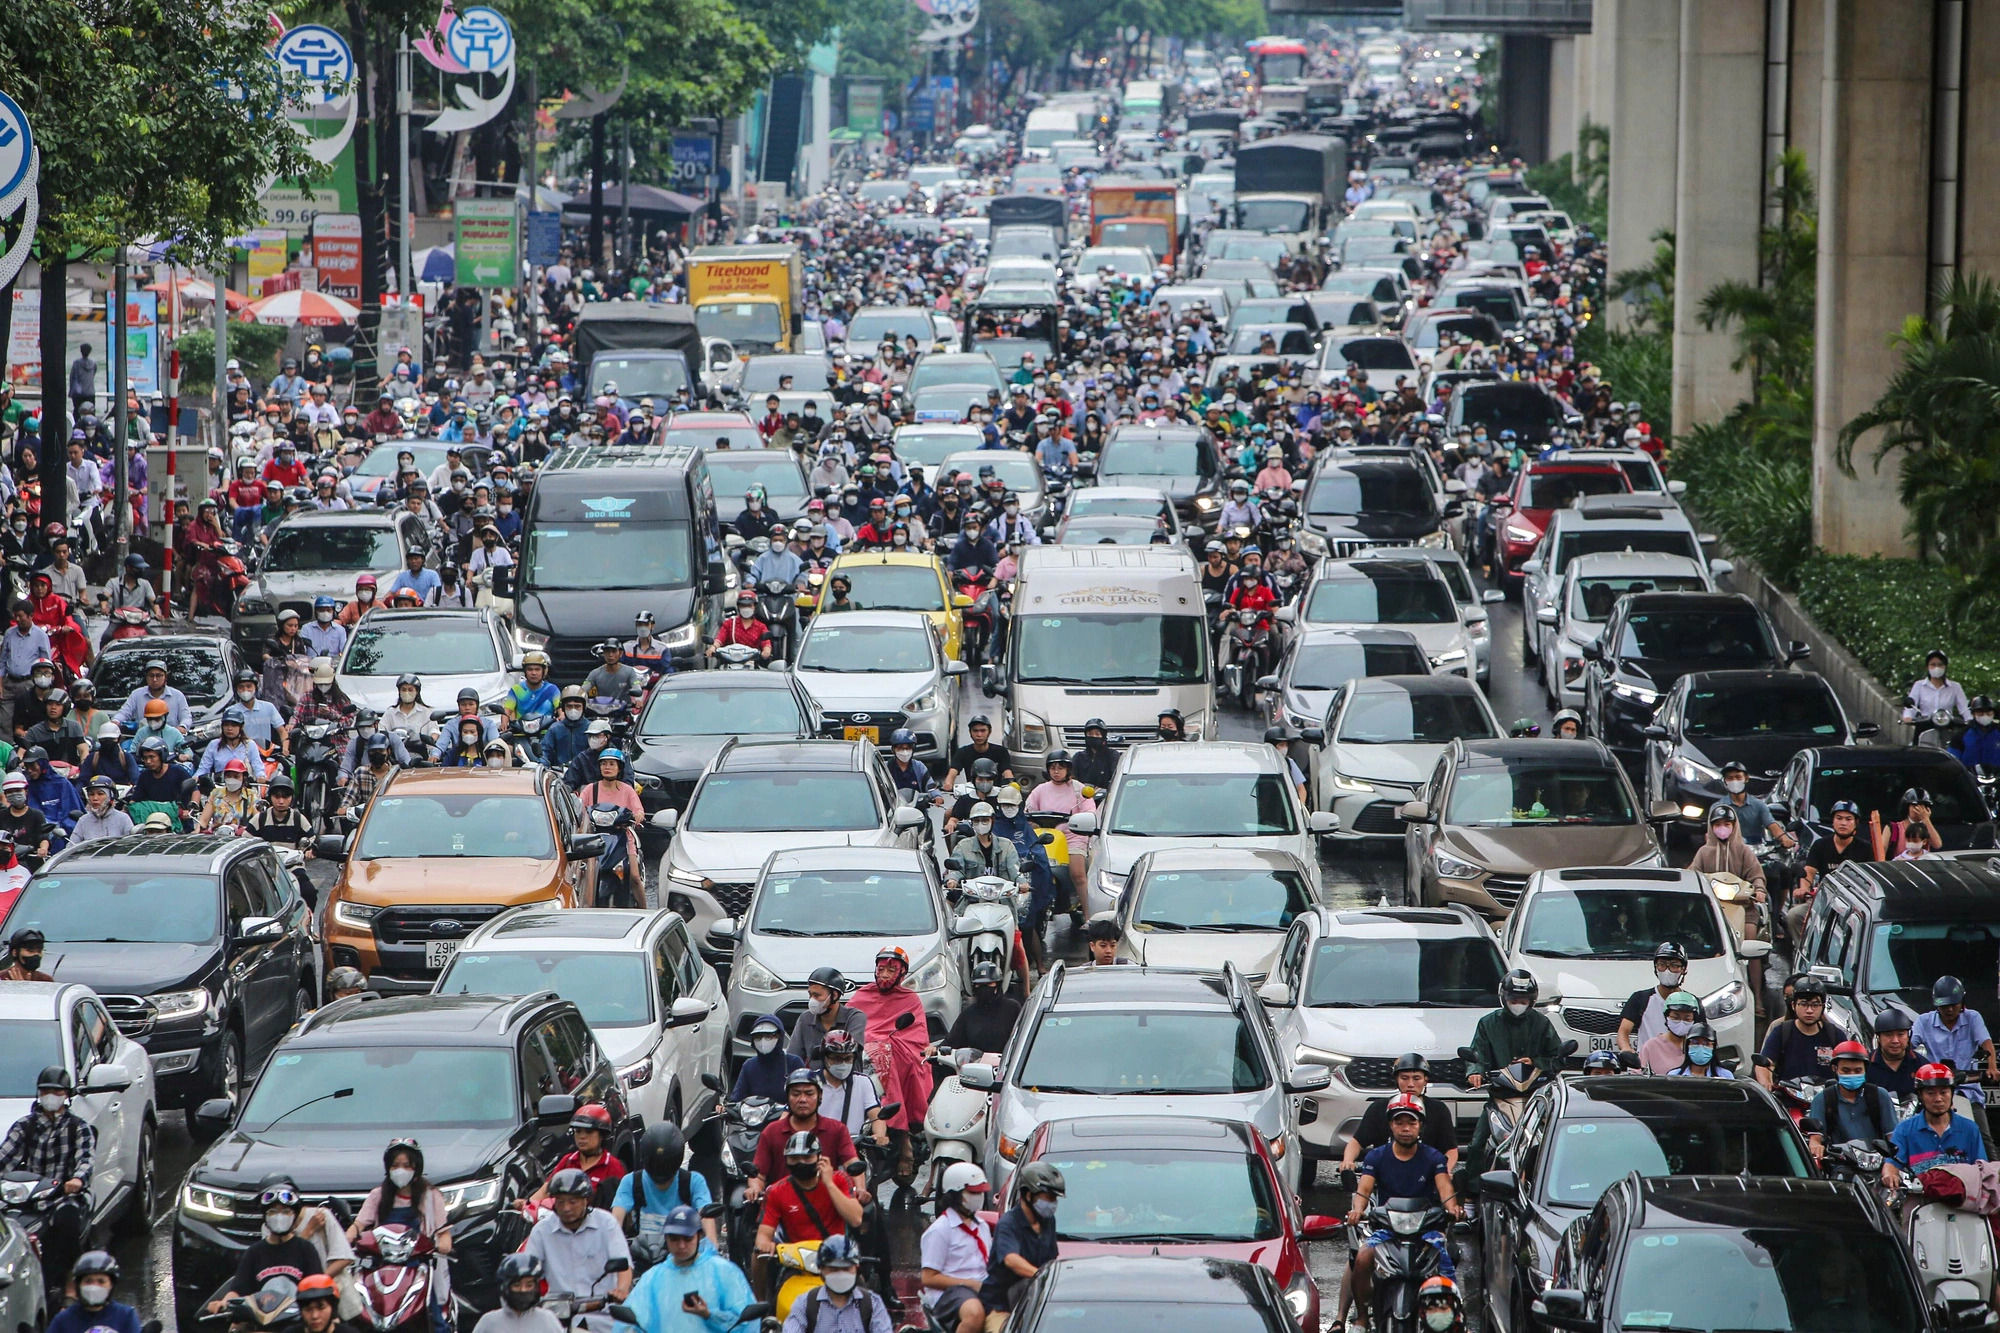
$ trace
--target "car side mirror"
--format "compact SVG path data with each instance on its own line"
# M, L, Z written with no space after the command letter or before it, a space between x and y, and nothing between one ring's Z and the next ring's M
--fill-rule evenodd
M1090 836L1098 832L1098 818L1094 812L1085 811L1072 814L1068 821L1069 832L1074 835Z
M1518 1200L1519 1182L1516 1174L1513 1170L1497 1169L1484 1172L1479 1179L1479 1191L1481 1199L1504 1203L1512 1203Z
M1667 728L1658 724L1648 724L1640 729L1642 735L1650 739L1665 740L1671 738Z
M86 1077L83 1090L84 1094L124 1092L132 1086L132 1080L119 1066L107 1063L94 1066Z
M1322 727L1314 726L1300 728L1299 740L1308 745L1318 746L1325 744L1325 732Z
M689 997L684 997L673 1001L666 1024L667 1028L677 1028L693 1025L701 1022L711 1013L711 1007L707 1002Z
M1321 1091L1329 1087L1332 1080L1332 1070L1322 1065L1302 1065L1291 1068L1284 1082L1285 1092L1299 1094Z
M229 1096L204 1100L196 1109L194 1118L197 1124L206 1130L217 1133L226 1128L233 1117L236 1108L234 1099Z
M575 1096L566 1094L550 1094L540 1098L537 1108L537 1122L544 1126L564 1126L574 1115L579 1101Z
M1531 559L1523 564L1523 573L1531 575L1538 575L1542 573L1544 568L1543 561L1539 559Z
M1870 721L1857 724L1853 729L1852 735L1858 739L1872 738L1881 735L1881 726L1877 723ZM1777 807L1773 804L1772 809L1775 814Z
M1256 684L1258 688L1266 690L1275 690L1278 686L1279 682L1277 674L1267 674L1256 679Z
M1289 1007L1291 1003L1290 987L1284 982L1267 982L1256 991L1257 997L1265 1005L1278 1008Z
M1307 1241L1333 1239L1338 1237L1344 1225L1343 1219L1329 1215L1307 1214L1303 1220L1302 1235Z
M1481 602L1488 605L1499 604L1505 600L1505 593L1498 589L1487 589L1481 592Z
M1788 664L1809 658L1811 654L1811 648L1806 642L1795 640L1790 642L1786 650L1785 659Z
M1604 658L1604 652L1600 641L1595 639L1583 642L1580 646L1581 655L1588 661L1601 662Z
M593 860L603 855L607 845L608 835L597 833L579 833L571 835L564 848L570 860Z
M1314 811L1308 815L1308 830L1313 836L1324 837L1331 836L1340 830L1340 822L1337 815L1330 811Z
M970 671L967 664L958 660L950 660L945 663L944 673L947 677L954 678L964 676Z
M667 833L671 835L676 831L678 819L678 811L668 808L655 812L648 820L649 826Z
M998 1087L998 1072L993 1066L985 1064L967 1064L960 1067L957 1076L962 1086L970 1090L990 1092Z
M1582 1329L1589 1326L1584 1318L1585 1299L1582 1290L1552 1287L1544 1290L1539 1298L1531 1302L1531 1311L1564 1328Z
M1824 1125L1817 1117L1809 1116L1802 1116L1799 1122L1799 1130L1806 1135L1823 1135L1825 1131Z
M267 917L245 917L237 924L236 940L240 943L271 941L281 938L284 932L283 922L279 918Z
M319 859L333 861L345 860L349 846L349 835L323 833L313 839L313 853Z
M706 938L710 946L722 952L732 951L741 938L741 927L737 918L728 918L718 922L709 929Z
M703 1087L709 1091L721 1094L725 1089L720 1077L712 1071L703 1071L700 1077L700 1081Z
M1738 956L1747 960L1767 958L1771 951L1771 941L1762 939L1742 940L1737 947Z
M1541 608L1536 611L1535 618L1538 624L1551 627L1557 626L1559 622L1558 612L1553 608Z
M1396 814L1407 823L1418 824L1430 824L1435 822L1429 809L1427 802L1420 800L1412 800L1399 805Z
M912 807L899 805L892 814L892 826L896 831L901 832L921 827L926 821L926 813Z
M1681 812L1679 804L1673 801L1664 799L1653 802L1649 808L1649 821L1670 821L1678 818Z
M1689 487L1685 480L1669 480L1666 484L1667 494L1677 497L1684 495Z

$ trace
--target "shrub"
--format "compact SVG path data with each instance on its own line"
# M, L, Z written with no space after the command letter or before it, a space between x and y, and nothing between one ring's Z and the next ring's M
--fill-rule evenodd
M1813 554L1798 563L1795 588L1801 605L1825 631L1845 645L1894 698L1900 698L1923 672L1925 654L1940 645L1951 655L1951 677L1963 683L1968 694L2000 695L2000 626L1991 615L1949 625L1943 611L1957 589L1959 579L1944 566L1908 559Z
M282 326L262 325L231 320L228 327L229 354L241 362L246 373L255 381L266 382L277 374L279 355L290 331ZM182 394L186 396L213 392L215 343L213 328L188 329L173 344L182 357Z

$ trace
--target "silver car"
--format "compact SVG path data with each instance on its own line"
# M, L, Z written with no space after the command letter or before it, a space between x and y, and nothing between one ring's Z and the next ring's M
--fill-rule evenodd
M951 933L952 919L931 857L900 847L817 847L773 854L762 868L746 914L709 932L716 944L731 939L735 949L727 987L727 1021L732 1057L749 1057L748 1031L759 1016L776 1014L790 1032L807 1008L806 979L818 967L833 966L852 982L871 982L878 950L900 946L912 960L908 983L923 999L933 1038L940 1036L955 1022L962 999L962 953Z
M1319 908L1300 916L1287 936L1272 978L1257 991L1272 1019L1280 1047L1302 1066L1319 1065L1333 1071L1329 1085L1305 1100L1313 1113L1299 1115L1306 1156L1335 1156L1355 1130L1369 1101L1396 1093L1395 1062L1404 1054L1420 1054L1430 1063L1430 1094L1452 1105L1462 1141L1468 1141L1486 1099L1468 1086L1458 1046L1470 1044L1479 1019L1494 1009L1504 964L1493 930L1466 907L1426 909L1382 908L1362 910Z
M1291 921L1319 903L1312 873L1291 853L1251 848L1179 848L1150 853L1134 864L1129 889L1121 898L1117 918L1121 933L1118 955L1149 966L1212 969L1227 961L1255 980L1267 976Z
M1434 564L1412 554L1396 550L1362 560L1321 560L1296 607L1279 610L1279 620L1295 619L1299 624L1353 629L1382 627L1406 630L1414 635L1423 646L1434 672L1471 677L1475 669L1475 645L1464 616L1443 573Z
M1396 809L1416 797L1430 778L1442 751L1455 739L1497 739L1503 732L1483 691L1462 676L1431 675L1358 678L1335 692L1322 744L1317 749L1311 786L1315 806L1332 811L1340 821L1336 839L1402 839L1405 826Z
M1435 565L1450 588L1472 646L1476 679L1481 686L1489 684L1492 646L1488 607L1504 600L1505 593L1496 588L1478 589L1472 579L1462 554L1453 548L1410 547L1406 548L1375 548L1359 554L1368 558L1422 558Z
M795 665L795 678L813 705L819 733L849 740L866 740L886 750L895 731L906 728L915 734L915 748L925 759L947 755L955 737L956 697L953 681L967 671L965 664L949 658L932 619L922 611L821 610L804 636Z
M354 598L356 579L364 573L377 576L383 588L403 569L409 551L431 549L424 520L402 510L298 512L280 520L237 605L232 627L240 642L255 643L273 633L278 612L295 609L304 623L312 622L314 601L320 596L335 596L343 605Z
M988 1125L984 1158L995 1192L1003 1188L1027 1140L1038 1125L1050 1120L1113 1116L1192 1116L1249 1123L1264 1138L1293 1192L1299 1188L1302 1152L1292 1098L1331 1086L1326 1067L1293 1067L1244 975L1227 963L1220 974L1133 966L1071 968L1059 963L1044 977L1031 997L1001 1066L967 1065L958 1074L966 1088L998 1091Z
M1683 556L1630 551L1607 551L1575 557L1563 573L1554 603L1534 611L1540 643L1541 671L1545 692L1558 708L1582 709L1586 665L1581 646L1598 638L1617 599L1624 594L1653 591L1715 591L1701 563Z
M1727 575L1734 566L1727 560L1708 560L1705 551L1706 542L1672 498L1663 494L1614 494L1581 497L1572 508L1556 510L1530 559L1523 564L1522 609L1523 654L1526 661L1534 663L1539 651L1540 611L1555 607L1568 564L1578 556L1607 551L1636 551L1679 556L1704 564L1712 579Z
M384 713L397 705L397 678L406 672L422 676L424 696L435 708L451 708L459 691L470 687L478 692L482 705L500 702L517 677L517 651L511 619L490 609L415 609L374 611L355 626L336 669L338 685L355 704Z
M1427 656L1413 635L1397 629L1355 630L1310 628L1298 634L1288 646L1278 671L1257 681L1267 691L1271 724L1286 724L1300 730L1323 727L1336 690L1354 680L1378 675L1431 675Z

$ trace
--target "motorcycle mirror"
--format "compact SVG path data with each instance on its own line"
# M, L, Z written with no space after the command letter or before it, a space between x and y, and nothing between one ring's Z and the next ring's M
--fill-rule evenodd
M640 1321L635 1313L628 1307L620 1304L612 1303L604 1307L616 1322L629 1325L638 1326Z
M603 1272L607 1275L628 1271L631 1266L630 1258L614 1256L606 1261Z
M1457 1051L1458 1057L1463 1061L1470 1063L1476 1061L1476 1054L1471 1046L1460 1046Z
M892 1102L878 1105L874 1110L875 1114L882 1119L891 1119L901 1110L901 1102Z
M1800 1131L1807 1135L1823 1135L1825 1131L1823 1123L1815 1117L1805 1116L1798 1122Z
M1579 1048L1579 1044L1573 1039L1564 1042L1560 1048L1560 1054L1565 1058L1572 1056L1576 1053Z
M916 1016L912 1013L905 1012L897 1017L892 1024L893 1028L898 1031L906 1030L915 1024Z
M726 1215L727 1207L724 1203L713 1202L702 1207L699 1214L706 1219L717 1219Z
M700 1081L703 1087L710 1091L719 1093L723 1092L723 1085L719 1076L711 1071L703 1071Z

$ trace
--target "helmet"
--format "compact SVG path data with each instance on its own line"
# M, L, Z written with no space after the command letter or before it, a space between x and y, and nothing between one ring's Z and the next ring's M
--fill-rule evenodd
M72 1276L79 1280L86 1276L105 1276L115 1281L120 1275L120 1266L111 1254L102 1250L92 1250L81 1255L76 1261L72 1269Z
M1846 813L1859 819L1860 811L1857 803L1851 800L1843 799L1834 802L1829 810L1829 819L1833 814Z
M1794 1005L1803 998L1816 998L1824 1001L1826 994L1824 983L1818 978L1809 974L1804 974L1794 979L1791 1001Z
M974 760L970 770L972 775L976 779L983 777L997 780L999 769L997 762L990 758L979 758Z
M1601 1068L1617 1071L1620 1067L1616 1052L1608 1050L1597 1050L1591 1052L1584 1061L1584 1068L1588 1070Z
M916 742L915 734L909 728L898 728L891 734L891 747L914 746Z
M1655 966L1664 961L1673 961L1681 963L1685 967L1688 961L1688 956L1684 947L1675 940L1665 940L1656 947L1654 954Z
M1419 1303L1425 1305L1448 1301L1454 1306L1460 1305L1461 1296L1457 1285L1453 1279L1442 1275L1436 1275L1424 1281L1419 1292Z
M581 1169L572 1167L557 1172L549 1182L548 1191L551 1197L588 1197L594 1192L594 1186L588 1174Z
M828 1268L857 1268L860 1261L860 1253L854 1241L848 1235L840 1234L821 1241L817 1256L818 1267L822 1272Z
M906 975L910 971L911 961L908 952L900 946L888 945L879 949L874 960L877 966L886 961L898 962Z
M959 1193L964 1191L983 1192L990 1188L984 1170L973 1163L961 1161L946 1167L941 1180L941 1192L945 1194Z
M1869 1058L1867 1050L1860 1042L1850 1039L1836 1045L1829 1054L1830 1061L1838 1061L1844 1059L1854 1059L1866 1062Z
M295 1290L295 1303L301 1307L313 1301L323 1301L336 1302L342 1297L334 1279L322 1273L307 1275L299 1281Z
M477 689L469 686L460 690L456 697L456 702L461 705L470 702L476 704L480 703L480 695Z
M580 685L571 685L562 690L559 697L560 702L566 704L571 701L583 704L586 700L586 693Z
M1676 990L1667 996L1662 1005L1663 1012L1678 1009L1690 1009L1699 1017L1702 1012L1702 1006L1698 998L1691 992L1684 990Z
M807 983L821 986L840 994L845 994L852 988L845 977L838 969L828 965L823 965L810 973Z
M42 931L31 927L17 930L9 940L9 947L16 951L45 945L45 936Z
M1574 709L1564 708L1555 714L1551 723L1551 735L1555 733L1565 721L1575 722L1581 732L1583 725L1583 720L1580 714Z
M1931 794L1926 789L1919 787L1912 787L1905 790L1900 801L1905 808L1918 805L1929 807L1934 804Z
M791 1088L798 1086L804 1086L818 1088L818 1084L811 1070L803 1065L788 1069L785 1081L785 1087L788 1094Z
M1992 712L1995 707L1992 697L1983 694L1974 696L1970 701L1969 710L1974 713L1983 711Z
M1962 1005L1966 1002L1967 991L1961 980L1951 975L1942 975L1933 982L1932 993L1934 1006Z
M859 1044L851 1031L844 1028L837 1028L826 1035L820 1049L821 1058L829 1062L842 1056L852 1060L858 1054Z
M1412 1053L1404 1054L1396 1060L1393 1071L1397 1073L1409 1071L1422 1072L1428 1076L1430 1071L1427 1059L1419 1053Z
M411 1156L414 1168L421 1177L424 1167L423 1154L418 1140L413 1137L400 1136L391 1139L385 1149L383 1157L385 1172L390 1168L391 1161L398 1152L405 1152Z
M1735 824L1739 821L1733 802L1722 800L1714 803L1710 808L1708 814L1708 823L1712 825L1722 823Z
M820 1140L812 1131L800 1130L792 1133L785 1141L783 1154L786 1158L812 1156L818 1156L821 1151Z
M50 1066L44 1068L38 1076L36 1086L38 1092L52 1089L70 1093L74 1091L73 1079L62 1066Z
M1060 1196L1066 1194L1066 1184L1061 1171L1047 1162L1038 1160L1025 1165L1018 1174L1018 1191L1021 1196L1050 1193Z
M497 1272L498 1283L504 1288L514 1282L531 1278L539 1280L543 1272L543 1263L539 1257L526 1251L515 1251L507 1254L500 1260Z
M1421 1121L1425 1114L1422 1102L1417 1098L1404 1094L1400 1094L1389 1099L1386 1108L1387 1118L1392 1121L1399 1115L1409 1115Z
M1002 975L998 965L988 960L977 964L973 967L971 975L971 985L975 991L982 987L990 987L997 991L1002 983Z
M1909 1032L1913 1026L1913 1021L1908 1011L1897 1005L1891 1004L1874 1018L1872 1025L1873 1031L1878 1035L1896 1032Z
M340 607L337 599L329 595L321 595L315 598L314 605L315 612L324 610L329 611L337 611Z
M328 973L327 983L330 990L358 989L365 984L365 978L357 968L350 966L341 966Z
M568 1127L572 1129L594 1130L602 1134L608 1134L613 1128L612 1116L601 1103L590 1103L577 1108Z
M1058 748L1047 753L1045 760L1045 765L1061 764L1065 766L1072 766L1072 757L1069 751Z
M1912 1080L1915 1087L1919 1089L1934 1087L1951 1088L1955 1086L1954 1074L1950 1066L1935 1061L1920 1067L1915 1073Z
M639 1165L653 1181L664 1184L682 1168L686 1155L686 1140L680 1126L670 1121L661 1121L647 1126L640 1140Z
M1524 968L1515 968L1505 975L1497 991L1502 1003L1523 1002L1532 1005L1539 996L1539 985L1533 974Z
M532 666L539 666L547 670L551 665L551 659L547 653L538 649L528 651L523 655L522 662L523 667Z

